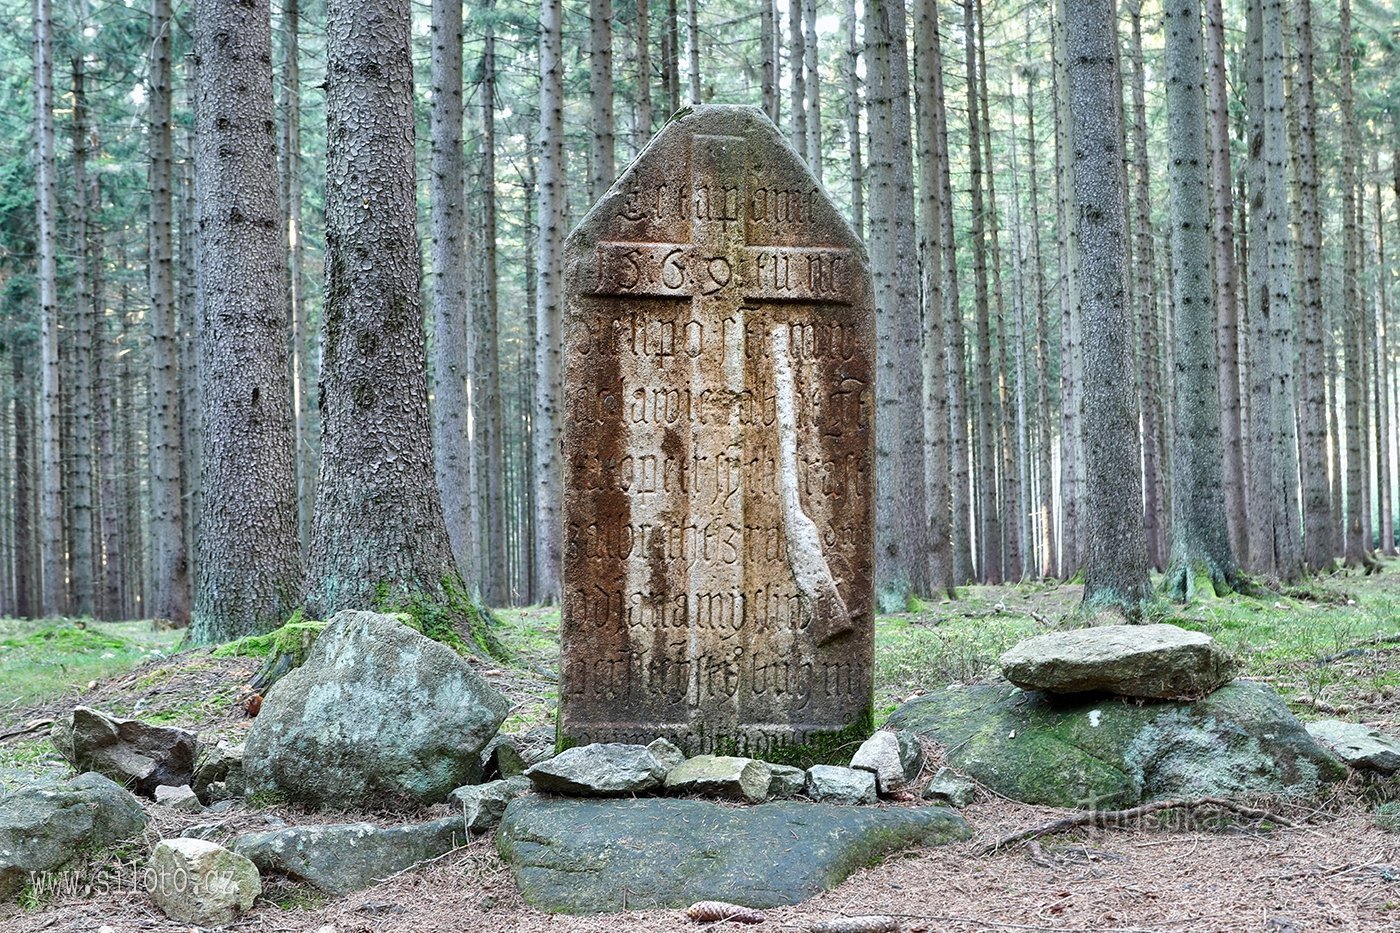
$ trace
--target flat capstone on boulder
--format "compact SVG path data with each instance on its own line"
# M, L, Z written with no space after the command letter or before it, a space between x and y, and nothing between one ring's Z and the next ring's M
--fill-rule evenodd
M67 717L55 723L49 735L54 746L79 772L95 771L150 798L158 785L180 786L191 783L199 746L196 734L183 729L148 724L139 720L113 717L89 707L79 706Z
M1169 699L1202 697L1232 680L1237 666L1210 636L1168 624L1145 625L1109 625L1053 632L1024 640L1002 655L1000 662L1004 677L1021 688L1059 693L1105 692L1123 696Z
M605 797L627 796L651 792L661 787L668 770L645 746L616 743L596 743L567 749L554 757L530 767L525 773L537 791L560 795Z

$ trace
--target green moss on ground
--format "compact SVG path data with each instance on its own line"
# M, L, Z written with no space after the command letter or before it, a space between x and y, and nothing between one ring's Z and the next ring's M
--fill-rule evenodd
M24 620L0 619L0 708L20 708L48 698L71 693L74 688L124 672L147 660L173 652L184 634L178 631L155 632L149 621L111 623L69 619ZM0 714L0 725L9 720Z

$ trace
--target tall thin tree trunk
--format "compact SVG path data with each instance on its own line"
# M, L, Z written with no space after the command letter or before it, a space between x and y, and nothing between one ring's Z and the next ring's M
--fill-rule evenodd
M1050 331L1042 258L1040 210L1039 205L1038 152L1035 131L1035 101L1038 73L1032 68L1027 70L1026 106L1029 161L1029 202L1031 218L1031 277L1036 309L1035 352L1037 431L1036 458L1037 463L1036 502L1039 562L1038 575L1045 578L1055 575L1054 530L1052 478L1052 447L1050 393L1049 347Z
M488 605L504 605L508 598L505 549L505 520L506 516L504 446L498 314L497 222L495 105L496 77L495 31L492 16L496 0L482 0L488 14L485 31L481 90L483 199L481 242L484 270L477 330L480 354L485 364L477 374L484 468L485 540L480 543L482 593ZM652 116L649 89L645 90L645 105L639 104L639 121L646 130L641 145L650 137ZM646 0L639 0L639 42L644 49L647 30L645 23ZM644 50L638 57L644 89L648 83L650 67Z
M923 400L926 502L928 519L929 592L955 595L952 543L947 384L947 346L943 306L942 165L937 129L943 104L938 76L941 41L935 0L917 0L914 7L915 23L914 59L920 202L920 254L922 261ZM854 0L847 4L847 29L854 35ZM854 61L849 62L848 82L853 79Z
M299 68L300 31L300 0L283 0L284 55L282 75L282 196L289 262L288 299L291 316L291 354L293 374L294 423L296 450L298 537L303 558L308 550L315 491L315 407L311 393L312 339L307 315L305 289L305 250L302 220L302 170Z
M777 119L776 101L781 92L777 79L775 64L775 34L776 30L775 15L776 11L771 0L760 0L761 101L763 111L776 125Z
M847 40L847 47L843 62L843 75L846 93L846 129L850 170L852 224L859 236L865 237L864 170L860 126L861 102L860 75L860 57L861 47L857 31L858 27L854 0L846 0L843 24Z
M637 116L633 150L638 154L647 145L654 131L654 120L651 81L652 75L650 38L649 0L636 0L636 50L638 79L636 112ZM494 26L488 22L485 40L490 49L488 56L494 64ZM771 62L765 59L765 67L771 69ZM494 88L494 73L489 79ZM765 71L766 78L770 77L769 72ZM495 0L490 0L493 9Z
M1168 0L1163 12L1167 77L1169 203L1171 223L1173 339L1175 406L1173 441L1171 560L1165 588L1177 599L1191 600L1208 587L1204 595L1223 595L1235 587L1237 572L1230 539L1224 496L1224 467L1217 357L1215 290L1211 264L1211 233L1202 222L1210 210L1210 167L1205 98L1200 0Z
M1058 293L1061 323L1060 330L1060 550L1058 568L1060 577L1072 577L1083 567L1085 526L1081 521L1084 443L1082 434L1081 371L1079 321L1078 220L1071 210L1073 137L1068 102L1068 64L1065 43L1065 0L1059 0L1054 18L1055 30L1053 45L1055 63L1052 73L1055 127L1056 221L1058 248Z
M804 159L808 158L808 132L806 102L805 33L802 21L801 6L806 0L790 0L788 8L790 79L790 104L792 119L790 138L793 147Z
M1033 496L1031 447L1027 403L1029 376L1026 357L1027 329L1028 253L1021 207L1018 131L1014 87L1009 110L1010 139L1011 211L1013 288L1012 292L1014 335L1009 324L1003 339L1005 372L1016 374L1013 398L1003 400L1003 469L1012 480L1003 479L1003 501L1015 504L1007 509L1014 517L1014 535L1008 535L1006 565L1019 581L1034 576L1035 543L1029 499Z
M1163 476L1163 417L1161 395L1164 387L1159 364L1157 295L1153 280L1155 263L1150 205L1144 60L1142 42L1140 2L1127 5L1131 27L1133 123L1132 130L1134 181L1133 259L1138 328L1140 343L1138 387L1142 422L1144 500L1143 512L1149 564L1158 569L1166 568L1166 506Z
M590 204L600 198L611 185L615 175L615 148L612 55L612 0L589 0L590 22L590 43L589 52L590 74L591 141L587 195Z
M324 441L308 573L307 611L322 618L343 607L367 608L386 601L450 602L456 571L434 476L420 292L420 266L415 224L412 67L409 0L329 0L327 7L327 261L325 355L323 373Z
M667 0L667 18L663 49L665 76L664 74L668 105L668 116L675 113L680 108L679 45L679 36L677 0Z
M542 0L540 60L541 64L539 166L539 218L535 353L535 413L532 420L533 466L535 480L534 554L535 582L531 595L543 602L559 598L562 526L562 480L559 444L562 433L562 252L566 203L563 137L563 84L561 0Z
M72 511L75 522L71 531L74 610L78 615L90 616L96 613L94 555L94 502L92 482L92 433L93 417L91 356L93 307L88 286L91 232L89 222L87 159L89 142L84 54L81 50L72 58L73 118L73 185L70 217L78 247L73 268L72 304L73 404L73 449L70 454ZM81 27L86 25L86 4L82 4Z
M14 394L14 481L15 599L14 613L21 618L32 618L41 607L36 595L37 581L34 574L34 558L37 552L33 519L33 429L32 406L33 393L26 367L26 354L12 341L10 356L11 383Z
M1364 535L1364 508L1366 409L1365 399L1363 323L1359 297L1359 245L1356 190L1357 186L1355 113L1353 87L1353 61L1350 0L1340 0L1339 104L1343 123L1343 140L1339 150L1341 162L1340 183L1342 218L1343 262L1342 277L1343 351L1345 370L1345 406L1344 410L1346 461L1345 477L1346 531L1344 538L1344 556L1348 567L1366 562L1369 544Z
M1383 190L1380 180L1378 155L1373 149L1371 173L1376 180L1374 201L1377 284L1376 288L1374 366L1374 401L1377 425L1376 436L1378 451L1377 487L1378 493L1380 547L1383 554L1394 554L1393 460L1391 454L1392 419L1389 338L1390 269L1385 246L1385 218L1383 204Z
M41 348L40 475L40 558L42 577L42 613L48 617L65 611L66 559L64 552L64 507L62 485L60 335L57 299L55 144L53 114L53 28L51 0L35 0L35 53L36 187Z
M689 62L688 75L690 104L700 103L702 99L701 88L700 56L697 0L687 0L687 45Z
M432 7L430 204L432 236L433 403L432 408L434 470L448 536L458 572L464 579L473 580L478 564L478 532L473 500L474 444L469 419L475 400L472 393L473 309L469 294L468 271L473 252L466 226L462 91L462 3L458 0L435 0Z
M801 0L802 19L804 24L803 69L806 73L804 84L807 111L805 148L806 160L818 182L823 181L822 160L822 134L820 82L818 64L818 35L816 25L816 0Z
M172 21L170 0L152 0L152 69L149 89L151 182L150 265L151 308L149 314L150 344L149 417L151 600L147 610L152 617L183 625L189 622L188 553L185 532L182 474L182 429L178 333L176 327L172 225L171 63L170 52Z
M1110 606L1136 617L1149 594L1146 546L1140 509L1142 481L1137 442L1137 415L1133 389L1125 267L1127 240L1122 141L1121 88L1118 80L1115 6L1112 0L1068 0L1065 21L1069 113L1075 145L1072 166L1075 217L1079 217L1077 251L1084 333L1084 425L1086 480L1085 606Z

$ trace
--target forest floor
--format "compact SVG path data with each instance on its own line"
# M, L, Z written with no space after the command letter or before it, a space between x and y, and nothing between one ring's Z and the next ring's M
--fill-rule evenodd
M796 907L768 910L764 929L805 930L811 922L843 915L880 914L901 917L905 930L1188 930L1400 930L1400 835L1380 830L1373 810L1400 793L1397 783L1354 778L1311 807L1270 803L1298 826L1264 831L1241 823L1142 822L1129 829L1081 829L986 855L987 842L1064 815L1064 811L1020 805L984 792L963 812L976 833L969 842L907 852L857 873L835 889ZM45 739L45 723L80 704L197 730L204 741L239 740L250 724L235 699L260 659L216 656L206 649L181 649L179 632L152 632L149 623L0 622L0 737L0 791L67 768ZM1272 684L1302 719L1344 717L1400 733L1400 562L1390 562L1378 577L1337 576L1263 599L1238 596L1166 609L1163 620L1211 633L1242 659L1245 677ZM442 931L607 933L697 930L680 910L634 911L592 918L549 916L523 904L489 834L431 864L344 899L331 900L303 886L266 878L263 899L234 929L260 931ZM1024 584L963 589L958 600L933 602L877 620L877 718L882 719L905 698L952 684L992 680L998 655L1020 639L1065 623L1078 607L1079 586ZM130 880L153 839L210 817L173 814L160 817L137 844L92 854L57 875L53 889L29 889L17 904L0 904L0 927L8 931L188 930L166 919ZM502 638L517 655L508 667L473 662L514 701L509 732L550 723L556 691L558 611L534 608L500 611ZM275 807L238 810L224 818L228 830L263 828L265 811L294 824L368 819L385 824L437 814L317 814Z

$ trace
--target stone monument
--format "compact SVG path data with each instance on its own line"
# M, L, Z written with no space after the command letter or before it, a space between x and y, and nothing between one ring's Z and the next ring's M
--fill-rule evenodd
M674 117L571 234L566 244L563 613L559 740L561 747L597 742L642 742L664 735L690 753L740 754L772 761L805 763L848 756L870 729L872 716L874 457L874 306L864 248L802 161L760 109L698 105Z

